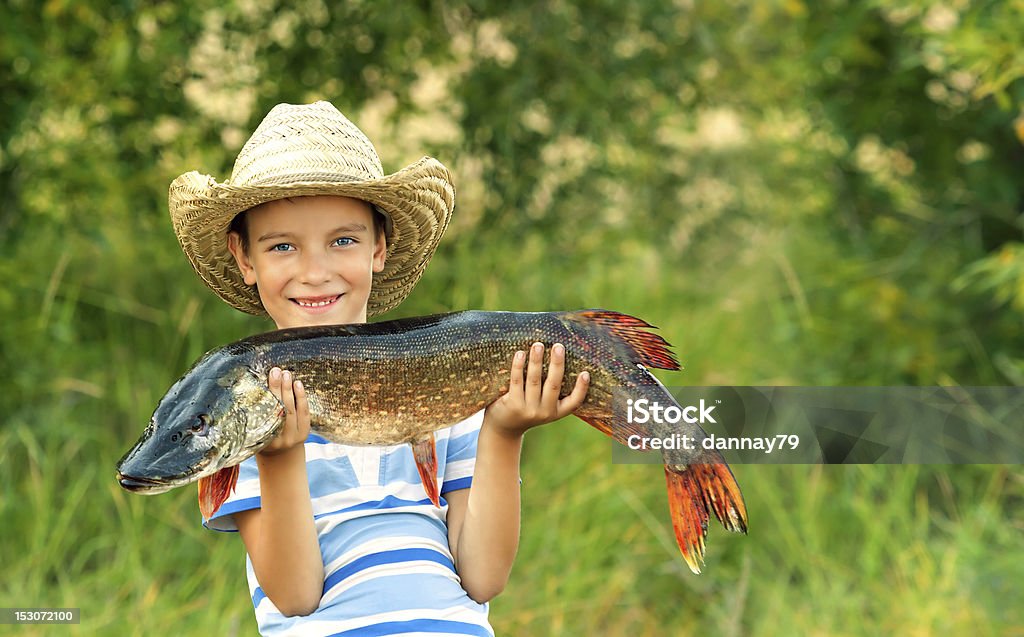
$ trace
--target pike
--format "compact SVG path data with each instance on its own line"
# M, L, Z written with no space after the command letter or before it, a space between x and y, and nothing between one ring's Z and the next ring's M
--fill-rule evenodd
M238 465L270 442L285 419L282 404L267 388L267 372L274 366L289 370L306 388L312 432L335 443L370 445L410 444L422 483L432 504L439 506L434 432L469 417L507 392L512 353L538 342L565 346L565 368L561 396L569 394L579 374L588 370L592 379L586 398L573 414L623 445L633 436L666 438L683 433L695 441L692 449L663 450L670 513L677 543L688 566L697 574L703 561L708 522L712 513L730 531L746 533L747 517L742 493L720 452L700 445L707 435L697 423L633 423L613 404L615 392L662 405L679 405L647 368L680 369L667 341L650 331L654 327L640 319L610 310L526 313L469 311L365 324L289 328L253 336L206 353L180 378L160 401L140 440L118 461L118 482L129 491L154 495L198 480L201 513L208 519L229 496L238 478Z

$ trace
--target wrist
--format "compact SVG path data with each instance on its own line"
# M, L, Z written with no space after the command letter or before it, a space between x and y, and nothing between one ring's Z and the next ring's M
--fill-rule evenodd
M503 446L513 447L520 448L526 430L518 429L509 426L497 419L488 419L485 414L485 418L482 424L480 435L492 439Z
M257 454L256 459L263 500L272 499L278 500L282 494L287 494L289 499L304 496L308 500L309 496L308 479L304 447L299 447L280 451L269 455Z
M513 423L509 422L504 418L494 412L488 407L485 411L483 422L481 428L481 432L486 431L504 441L512 443L521 443L526 430L526 428L518 427Z
M262 471L264 468L271 469L276 469L280 467L292 466L305 464L305 452L304 445L299 445L283 449L265 450L257 453L255 457L258 466Z

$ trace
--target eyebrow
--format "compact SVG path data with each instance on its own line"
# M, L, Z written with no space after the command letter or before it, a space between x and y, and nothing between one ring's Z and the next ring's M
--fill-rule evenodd
M347 224L340 226L332 230L326 234L333 235L347 233L367 232L368 228L364 223L354 222L356 223ZM294 237L294 233L284 232L270 232L260 236L257 240L257 243L273 239L290 238Z

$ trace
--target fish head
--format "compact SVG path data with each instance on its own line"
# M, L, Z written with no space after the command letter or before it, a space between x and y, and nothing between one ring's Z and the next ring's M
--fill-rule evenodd
M245 460L271 441L283 421L282 404L268 389L262 369L220 352L214 352L202 359L170 388L158 404L147 427L138 441L117 463L118 479L122 487L133 492L155 494L196 481Z

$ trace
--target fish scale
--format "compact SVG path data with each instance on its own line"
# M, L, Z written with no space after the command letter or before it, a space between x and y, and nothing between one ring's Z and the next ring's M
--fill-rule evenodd
M605 310L584 311L527 313L470 311L366 324L293 328L253 336L212 351L202 357L163 397L142 437L118 464L119 481L128 490L150 494L199 480L201 510L207 518L227 499L238 477L238 464L270 442L283 422L283 409L265 384L271 367L287 369L302 383L309 400L311 431L335 443L373 445L410 444L426 493L435 506L439 504L434 432L464 420L507 392L513 353L540 341L547 349L557 342L565 346L565 372L560 394L568 396L583 370L591 375L588 394L573 414L624 445L631 434L652 437L686 434L698 442L706 435L697 424L664 425L628 423L614 410L616 391L670 406L678 403L646 368L679 369L669 346L648 323L628 315ZM699 573L709 515L714 514L728 530L746 532L746 510L738 485L720 453L697 446L695 450L664 452L671 518L680 550L691 569Z
M511 315L502 319L510 328L502 332L491 330L482 336L473 332L473 321L453 321L430 327L439 331L422 339L422 328L397 334L363 334L344 331L344 336L357 340L364 353L360 360L337 359L341 354L335 340L342 338L337 331L282 335L282 341L267 340L256 345L262 368L273 365L290 370L303 385L311 402L311 424L317 434L333 441L355 444L381 445L411 442L423 434L464 420L490 403L506 389L512 351L525 348L538 339L554 339L532 324L537 318ZM567 395L583 367L583 360L567 355L569 364L562 394ZM473 347L458 346L472 339ZM392 356L397 350L407 353L401 357Z

